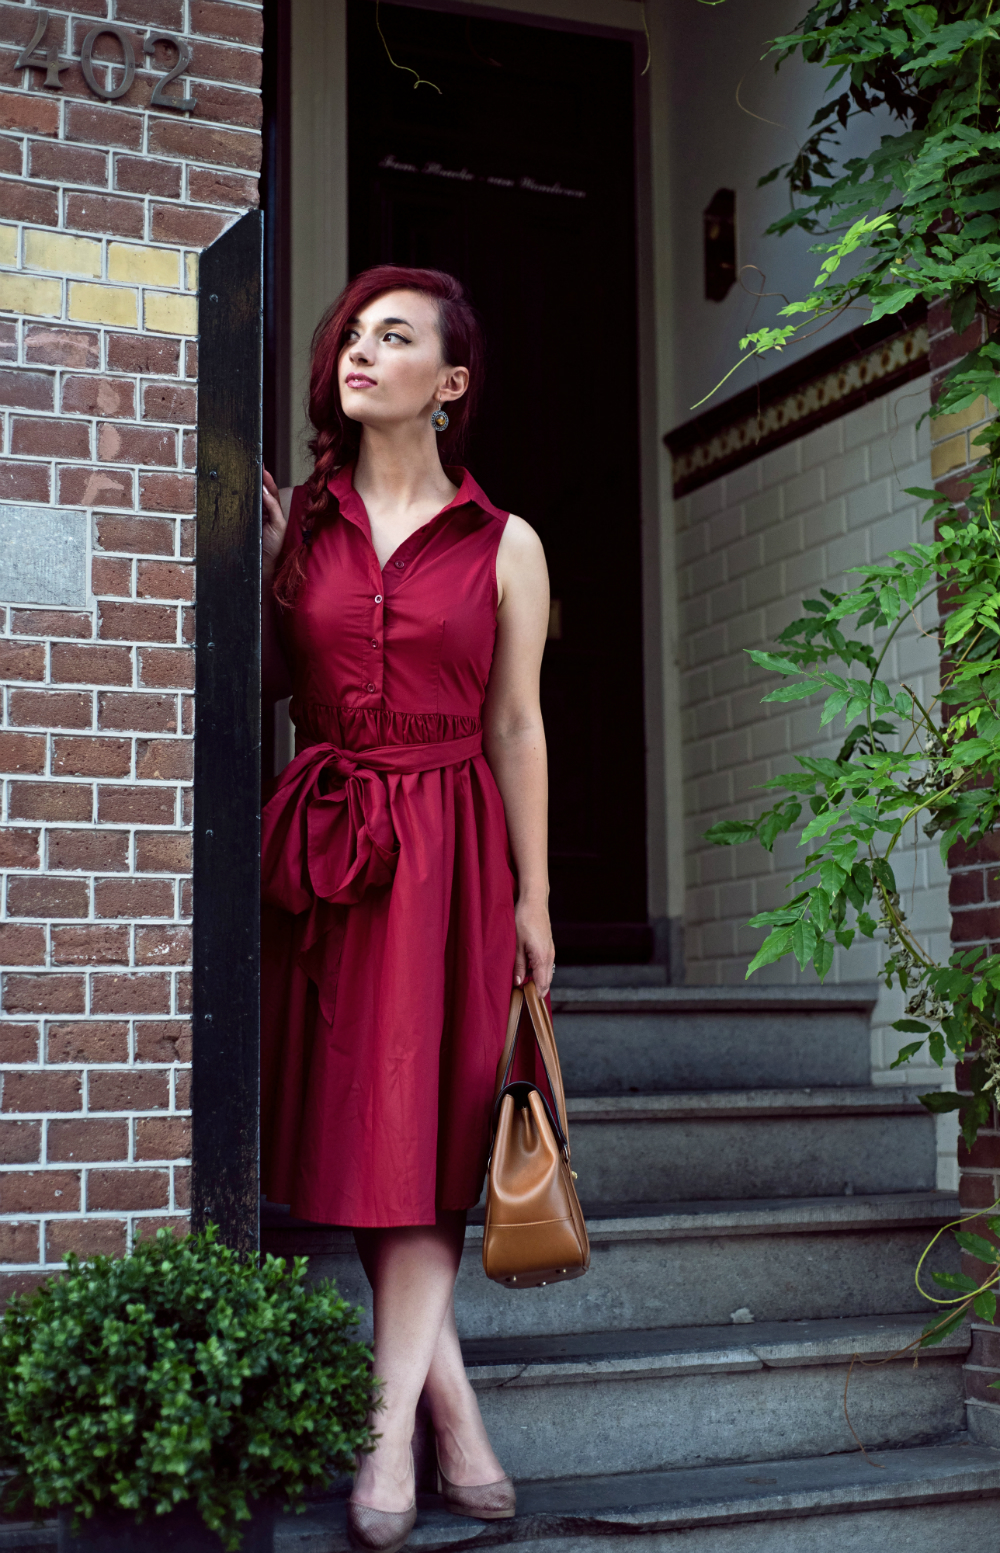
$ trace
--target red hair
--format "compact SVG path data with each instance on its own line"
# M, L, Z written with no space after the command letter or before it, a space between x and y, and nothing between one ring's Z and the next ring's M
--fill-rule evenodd
M484 350L481 326L460 282L446 272L383 264L364 271L352 280L322 317L313 336L308 413L315 432L308 445L315 464L307 483L307 504L302 517L302 541L285 560L274 579L274 595L280 604L292 605L305 576L308 555L315 529L331 503L327 483L338 468L357 459L363 427L344 415L340 398L338 370L348 325L371 302L387 292L404 289L425 295L436 301L442 352L445 365L468 367L470 383L463 397L448 403L449 427L439 435L439 447L446 462L454 460L463 450L482 386Z

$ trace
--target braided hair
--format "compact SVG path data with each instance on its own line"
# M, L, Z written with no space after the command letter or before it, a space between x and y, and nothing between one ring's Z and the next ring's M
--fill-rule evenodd
M442 353L446 365L468 367L470 379L466 394L449 405L450 425L440 436L438 444L443 456L450 461L462 452L481 388L483 373L484 344L480 324L460 282L446 272L383 264L365 271L352 280L323 316L313 336L308 412L315 433L307 444L315 462L306 484L307 499L301 522L302 540L280 566L273 584L275 599L283 606L292 606L305 578L310 550L317 527L332 504L327 482L341 466L354 461L359 453L362 426L344 414L340 398L338 371L348 325L371 301L390 291L403 289L418 292L436 300Z

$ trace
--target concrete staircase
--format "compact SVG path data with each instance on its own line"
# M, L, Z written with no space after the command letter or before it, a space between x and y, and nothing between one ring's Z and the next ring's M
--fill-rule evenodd
M467 1363L498 1453L520 1485L516 1521L486 1524L444 1514L434 1494L425 1495L412 1545L424 1549L522 1542L544 1553L584 1553L624 1536L629 1553L868 1553L874 1537L891 1553L1000 1552L1000 1454L966 1438L961 1364L970 1339L962 1332L914 1366L912 1352L893 1357L920 1332L927 1310L912 1284L915 1262L934 1229L957 1213L957 1200L935 1190L935 1125L909 1089L870 1086L869 1025L873 989L681 989L657 985L655 968L561 971L552 1003L567 1089L573 1160L592 1236L592 1268L583 1280L516 1293L488 1283L480 1267L481 1226L471 1223L455 1299ZM346 1297L366 1305L368 1293L349 1233L291 1221L272 1208L264 1244L279 1254L308 1253L315 1276L334 1276ZM345 1548L343 1501L336 1493L278 1531L281 1553L335 1553ZM870 1454L861 1455L844 1414L844 1383L854 1354L886 1363L855 1365L849 1395L850 1420ZM937 1266L955 1265L951 1243L942 1246Z

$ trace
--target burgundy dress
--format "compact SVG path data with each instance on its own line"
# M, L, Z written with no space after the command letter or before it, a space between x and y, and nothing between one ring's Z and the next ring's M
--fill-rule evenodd
M264 1192L300 1217L333 1224L378 1227L434 1223L436 1209L464 1209L478 1201L485 1169L495 1071L503 1042L515 957L514 892L503 803L482 749L481 712L493 655L497 606L496 555L506 521L464 469L448 470L460 493L434 519L408 538L380 570L365 509L347 467L329 483L334 503L315 528L304 584L283 626L292 676L297 755L272 786L263 821L262 1171ZM294 491L285 548L299 543L305 487Z

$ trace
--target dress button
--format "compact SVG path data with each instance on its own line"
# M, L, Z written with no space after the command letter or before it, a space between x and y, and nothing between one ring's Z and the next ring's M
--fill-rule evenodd
M378 639L371 639L371 644L372 648L378 648L379 644Z
M375 595L374 600L375 604L381 604L383 600L383 595Z
M369 682L366 688L369 693L373 693L376 688L375 683Z
M405 562L398 560L394 562L394 566L398 569L403 569L405 566Z

